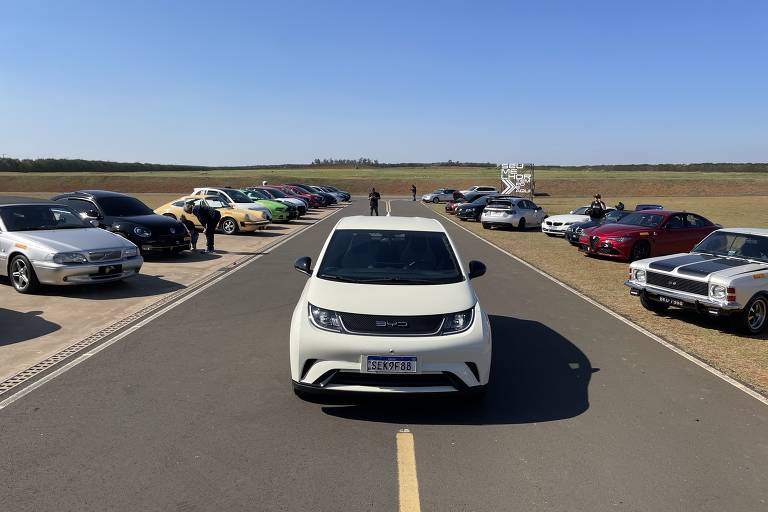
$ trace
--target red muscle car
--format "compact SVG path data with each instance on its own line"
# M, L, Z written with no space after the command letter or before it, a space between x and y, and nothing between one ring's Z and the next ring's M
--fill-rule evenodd
M616 223L585 229L579 239L579 250L589 255L601 256L632 261L640 259L689 251L706 236L720 227L702 216L690 212L659 210L647 210L628 214Z

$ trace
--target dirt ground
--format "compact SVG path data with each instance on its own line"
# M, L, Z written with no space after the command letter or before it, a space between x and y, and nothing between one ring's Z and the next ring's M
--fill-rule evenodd
M764 394L768 394L768 333L755 337L742 336L732 331L724 319L712 318L672 309L666 315L656 315L644 309L623 284L628 272L628 263L586 257L562 239L547 237L539 231L518 232L514 231L484 230L480 224L471 221L460 222L453 216L445 216L465 227L633 321L639 325ZM768 222L768 197L717 198L662 198L657 197L625 197L621 200L628 205L657 201L671 209L684 209L699 213L727 227L767 226ZM586 202L586 197L571 201L560 198L541 198L536 201L551 214L564 213ZM444 216L444 204L428 206Z

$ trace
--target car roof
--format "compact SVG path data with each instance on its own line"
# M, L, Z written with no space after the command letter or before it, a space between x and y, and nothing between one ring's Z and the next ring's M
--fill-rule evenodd
M445 229L441 223L435 219L416 217L382 216L351 216L343 218L336 224L335 229L369 229L414 231L445 232Z
M51 200L39 198L24 197L14 196L0 196L0 206L13 205L20 205L25 204L29 205L34 204L56 204L58 207L58 204Z
M173 200L171 203L181 201L185 201L199 199L209 199L218 200L222 199L218 196L214 195L191 195L187 196L184 196Z
M768 229L762 228L723 228L716 231L730 232L730 233L750 235L768 236Z
M86 190L80 190L72 192L61 194L56 196L57 198L72 197L90 197L98 199L104 197L127 197L126 194L110 191L94 189L90 189Z

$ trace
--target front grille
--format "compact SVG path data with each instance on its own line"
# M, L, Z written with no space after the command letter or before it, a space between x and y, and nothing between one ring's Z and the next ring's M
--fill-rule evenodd
M654 272L647 272L646 279L648 284L660 287L704 296L708 296L708 283L702 282Z
M554 226L560 226L564 223L560 222L552 222L551 225Z
M88 253L88 257L89 261L94 262L101 262L105 261L118 260L122 258L122 250L108 250L106 251L93 251Z
M388 336L417 335L426 335L435 334L439 331L445 315L401 316L369 315L349 313L340 313L342 324L347 331L355 333Z
M375 374L339 371L329 380L327 384L362 386L391 387L423 387L446 386L456 387L453 380L446 373L434 374Z

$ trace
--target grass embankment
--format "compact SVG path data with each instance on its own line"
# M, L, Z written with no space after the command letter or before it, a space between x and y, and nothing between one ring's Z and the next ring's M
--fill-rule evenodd
M623 284L628 272L628 263L585 257L563 239L548 237L537 231L518 232L514 231L484 230L479 223L458 221L455 217L444 215L444 205L431 206L436 211L567 284L675 345L764 394L768 394L768 332L759 337L746 337L732 332L724 319L710 318L678 310L671 310L666 315L656 315L645 310L636 298L629 296L628 290ZM628 207L637 203L660 203L671 209L684 209L699 213L724 226L768 226L768 197L748 197L736 198L714 197L700 198L638 197L611 198L611 203L621 199ZM539 198L536 202L545 208L550 215L562 213L587 202L587 197L578 200L558 198Z
M412 184L416 184L419 195L439 187L464 188L479 184L500 185L499 172L491 168L449 167L409 167L381 169L305 169L177 171L100 173L18 173L8 172L0 173L0 192L33 192L49 190L105 189L134 193L150 192L184 194L199 186L230 186L241 187L259 184L264 180L273 183L299 182L332 184L356 194L362 194L374 186L385 195L407 195ZM690 196L723 196L768 195L768 173L746 172L678 172L632 171L613 172L600 170L576 171L540 169L536 171L536 192L559 197L588 196L599 191L605 196L633 195Z

